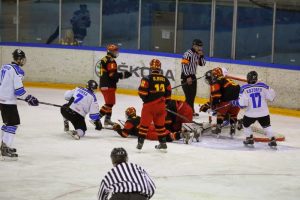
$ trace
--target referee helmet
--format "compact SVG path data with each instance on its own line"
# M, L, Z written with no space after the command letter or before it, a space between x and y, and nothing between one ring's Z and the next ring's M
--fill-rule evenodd
M111 156L112 163L113 165L117 165L121 163L129 161L128 160L128 155L125 149L121 147L117 148L114 148L112 151L110 156Z

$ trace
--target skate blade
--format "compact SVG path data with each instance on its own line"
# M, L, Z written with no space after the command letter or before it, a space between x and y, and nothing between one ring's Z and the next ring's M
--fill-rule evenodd
M8 162L13 161L17 161L18 159L18 157L13 157L1 156L0 154L0 161Z
M167 153L167 149L161 149L155 148L158 152L165 153Z
M70 136L76 140L79 140L80 138L80 136L76 135L74 135L72 131L67 131L66 133L70 135Z
M254 148L254 144L244 144L245 147L250 148Z
M270 149L274 150L278 150L277 147L278 146L270 146L269 145Z

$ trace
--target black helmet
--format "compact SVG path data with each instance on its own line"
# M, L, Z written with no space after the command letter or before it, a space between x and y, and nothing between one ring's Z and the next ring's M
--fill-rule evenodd
M13 59L17 64L21 66L25 65L26 61L26 57L24 51L23 51L20 49L15 49L12 54L13 55Z
M15 61L23 58L26 58L24 51L23 51L20 49L15 49L12 54L13 56L13 58Z
M127 162L128 158L128 155L125 149L121 147L119 148L114 148L112 151L110 156L111 156L112 163L115 165L118 164L125 162Z
M194 39L192 45L203 46L203 44L201 40L199 39Z
M97 82L93 80L89 80L87 83L86 88L87 86L87 89L91 90L95 90L99 87L98 86Z
M215 82L215 78L213 74L213 70L210 70L206 72L205 75L205 82L210 85Z
M258 75L256 71L250 71L247 75L247 80L248 84L255 84L256 83L258 79Z

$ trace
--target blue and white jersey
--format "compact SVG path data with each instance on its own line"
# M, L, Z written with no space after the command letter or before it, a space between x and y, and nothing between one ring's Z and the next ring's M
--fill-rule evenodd
M65 98L68 102L72 97L74 97L74 101L73 102L70 106L70 108L84 117L89 113L90 113L89 116L93 121L100 119L99 110L99 105L97 101L97 99L94 93L86 88L78 87L73 90L70 90L65 93Z
M274 90L264 83L260 82L253 84L247 84L242 86L240 90L239 98L239 102L240 106L244 106L248 108L246 108L245 116L254 118L261 117L269 115L269 111L267 103L267 100L272 101L273 101L276 95Z
M0 103L3 104L16 104L17 99L16 98L25 94L26 92L24 88L22 80L23 80L25 74L24 72L19 65L15 64L6 64L1 67L0 72Z

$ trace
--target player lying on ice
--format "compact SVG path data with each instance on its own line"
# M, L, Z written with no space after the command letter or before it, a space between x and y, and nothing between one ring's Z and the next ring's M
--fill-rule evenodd
M183 125L192 121L193 113L192 108L185 102L177 100L170 100L167 105L167 110L169 110L178 113L182 118L169 112L166 117L165 125L166 129L165 135L166 135L167 142L171 142L177 140L183 138L188 144L192 138L198 136L196 131L191 130L193 129L188 127L183 129ZM140 116L136 116L136 110L134 107L130 107L125 110L126 121L121 125L125 126L122 129L120 124L116 123L114 124L113 128L121 137L127 138L129 135L134 136L138 136L139 127L140 121ZM158 140L158 136L153 123L149 128L148 135L147 133L146 139L151 140Z

